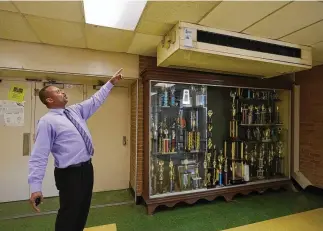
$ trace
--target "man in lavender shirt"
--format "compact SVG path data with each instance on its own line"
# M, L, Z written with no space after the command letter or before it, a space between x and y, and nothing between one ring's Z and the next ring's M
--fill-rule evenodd
M114 85L122 78L121 68L101 89L88 99L80 103L66 107L68 100L66 94L60 89L54 86L47 86L40 90L39 97L42 102L50 111L39 120L37 127L35 144L30 157L28 183L29 181L31 192L30 201L32 206L36 211L40 211L35 202L37 198L43 201L42 188L42 184L48 160L49 153L51 152L55 160L55 171L54 171L56 186L59 191L59 195L60 207L57 216L55 226L55 231L80 231L84 229L88 215L92 196L93 184L93 167L91 161L94 151L91 136L86 124L86 120L95 113L100 106L104 103Z

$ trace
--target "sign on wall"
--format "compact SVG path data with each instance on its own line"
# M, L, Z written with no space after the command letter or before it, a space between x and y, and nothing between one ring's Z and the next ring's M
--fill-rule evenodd
M7 126L23 126L24 124L24 102L18 102L11 100L0 100L0 124Z
M18 102L20 103L24 101L25 90L24 87L20 86L14 85L10 88L8 95L8 99L13 101Z

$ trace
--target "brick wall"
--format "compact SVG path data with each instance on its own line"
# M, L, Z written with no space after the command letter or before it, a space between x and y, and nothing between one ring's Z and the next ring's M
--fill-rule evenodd
M130 185L134 190L136 187L135 183L136 173L136 159L137 145L136 141L137 123L136 124L137 118L137 82L134 82L131 86L131 110L130 129Z
M300 170L315 186L323 188L323 64L322 66L316 67L308 71L296 73L296 83L300 85Z
M130 179L131 188L136 189L137 196L141 196L143 191L143 165L144 167L143 158L143 136L144 138L143 129L143 85L140 77L139 79L138 88L138 98L137 95L137 83L132 84L131 89L131 150ZM146 68L151 67L156 67L156 58L143 56L139 56L139 70L140 72ZM135 187L135 169L136 163L137 165L137 184ZM136 129L137 131L137 147L136 144ZM137 152L137 163L136 162L136 150ZM137 106L137 98L138 100L138 109ZM138 111L138 115L136 115L137 109Z

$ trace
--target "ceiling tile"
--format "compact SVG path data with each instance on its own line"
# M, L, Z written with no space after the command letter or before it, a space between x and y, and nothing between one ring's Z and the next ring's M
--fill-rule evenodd
M134 36L134 32L126 30L121 30L112 28L102 27L86 24L85 28L87 44L87 47L91 49L108 51L119 52L127 52Z
M321 42L320 42L314 45L313 48L313 60L317 62L323 62L323 41Z
M16 13L7 11L0 11L0 38L11 40L23 41L28 42L40 42L26 21L20 13Z
M319 2L311 1L305 1L303 2L297 1L291 3L279 10L247 29L242 32L257 36L268 38L277 39L305 27L318 21L323 19L323 4Z
M210 27L232 31L239 32L256 22L278 9L287 4L289 1L223 1L215 8L204 18L199 22L199 24Z
M312 45L320 41L323 41L323 21L318 22L310 26L291 34L280 39L280 40L292 43L306 45Z
M161 36L165 35L174 25L175 24L170 24L155 22L141 20L137 26L136 31L137 32L144 34L154 35Z
M14 5L15 4L21 13L48 18L57 19L68 21L79 22L84 22L83 12L82 1L15 1Z
M147 35L145 34L136 33L134 38L131 44L127 53L143 55L148 56L156 56L157 52L157 46L162 39L162 36Z
M0 1L0 10L3 10L13 12L19 12L13 4L12 2L8 1Z
M26 18L30 25L38 36L42 42L49 44L63 46L84 48L86 47L84 30L85 24L72 22L68 22L59 20L50 19L39 17L34 16L26 15Z
M218 4L219 4L219 1L151 1L147 3L147 4L141 17L141 20L154 22L158 22L172 24L176 24L179 20L193 23L197 23L198 21Z

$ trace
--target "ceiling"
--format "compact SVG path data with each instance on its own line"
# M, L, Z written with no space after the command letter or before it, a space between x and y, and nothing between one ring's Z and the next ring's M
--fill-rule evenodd
M156 48L163 35L175 25L179 20L194 23L225 30L239 32L256 36L284 41L299 44L313 46L313 65L323 64L323 1L243 1L148 1L137 26L135 31L129 31L86 24L84 18L83 1L0 1L0 38L4 39L49 44L61 46L74 47L116 52L122 52L150 56L156 56Z

